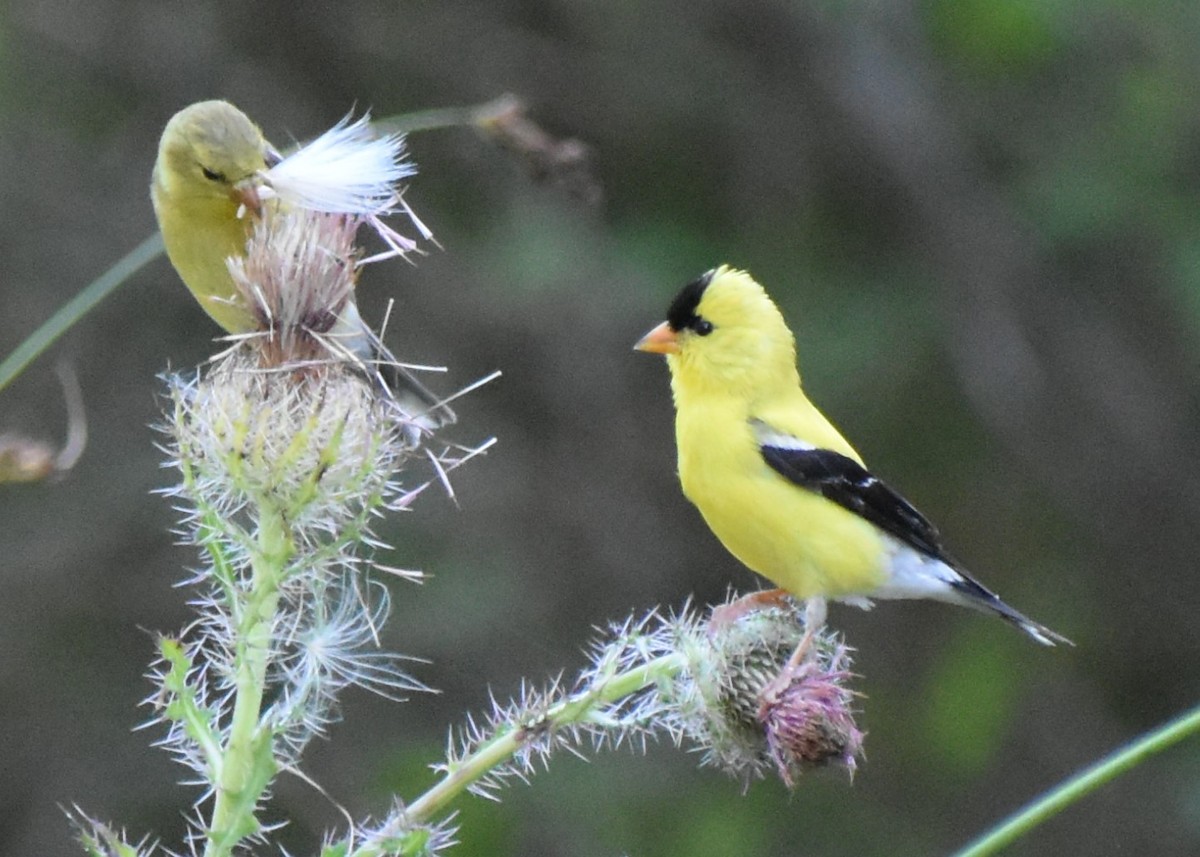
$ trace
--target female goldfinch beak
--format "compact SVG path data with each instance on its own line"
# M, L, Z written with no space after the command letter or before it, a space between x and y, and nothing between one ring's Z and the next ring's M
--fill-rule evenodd
M262 205L262 199L260 195L261 179L257 173L238 182L233 185L233 199L240 204L239 217L246 211L258 212Z
M645 352L664 354L678 353L679 345L676 332L671 329L666 321L651 330L635 344L634 349Z

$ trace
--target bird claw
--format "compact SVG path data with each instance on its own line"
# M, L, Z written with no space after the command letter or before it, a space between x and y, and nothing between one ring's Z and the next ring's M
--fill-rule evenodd
M817 647L813 645L816 635L825 627L826 607L824 599L812 598L806 602L805 621L805 632L797 646L776 677L766 684L759 693L759 716L761 720L769 708L778 702L782 693L788 689L800 674L807 672L817 664Z
M763 721L770 710L778 704L786 691L795 683L806 676L817 666L816 651L811 645L811 638L807 633L797 649L781 669L778 675L763 686L758 695L758 720Z

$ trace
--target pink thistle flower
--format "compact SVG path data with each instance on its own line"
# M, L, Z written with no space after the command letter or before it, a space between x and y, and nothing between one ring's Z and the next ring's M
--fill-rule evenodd
M864 733L855 725L852 705L855 694L845 684L852 676L848 669L849 659L847 647L840 645L831 648L820 658L806 659L795 667L789 668L762 690L757 719L765 731L768 754L774 763L783 782L790 788L794 787L796 774L805 769L833 764L845 765L852 777L863 750Z

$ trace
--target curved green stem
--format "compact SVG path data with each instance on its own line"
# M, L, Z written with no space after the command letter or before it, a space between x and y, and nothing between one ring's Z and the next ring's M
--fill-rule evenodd
M490 101L475 105L427 109L373 120L372 125L378 129L392 133L406 134L457 127L479 126L496 116L512 110L518 99L511 95L502 95Z
M430 822L445 809L458 795L516 754L530 739L530 734L521 723L510 724L468 756L454 764L438 783L409 804L400 822L411 825ZM676 675L685 666L685 656L679 653L662 656L639 666L606 678L550 707L538 724L539 732L546 728L551 730L586 721L599 710L654 683ZM347 857L378 857L387 852L375 843L402 834L399 830L384 830L372 840L354 849Z
M1137 765L1147 758L1164 750L1200 730L1200 705L1147 734L1076 775L1037 800L1031 803L1010 818L958 852L954 857L984 857L995 853L1012 843L1038 825L1116 777Z
M92 308L134 273L161 254L163 247L161 236L156 232L140 244L66 303L0 363L0 391L4 388L78 320L88 313Z

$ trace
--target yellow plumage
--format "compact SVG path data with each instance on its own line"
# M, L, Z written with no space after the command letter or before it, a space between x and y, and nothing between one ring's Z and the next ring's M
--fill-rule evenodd
M798 597L861 593L881 583L882 546L871 525L818 495L801 492L768 467L761 457L752 427L752 419L859 460L855 451L802 393L792 336L774 304L745 273L720 269L720 280L708 288L702 317L720 320L721 331L714 347L699 336L689 346L667 355L677 413L676 429L679 474L684 494L697 506L713 532L740 561Z
M867 471L859 455L804 394L796 364L794 340L775 304L747 273L722 266L687 285L672 304L666 320L637 343L637 349L666 354L675 404L679 475L684 493L697 507L713 532L739 561L800 599L930 598L973 607L1001 616L1045 645L1066 640L1018 613L968 575L943 549L937 531L904 499Z
M225 261L230 257L243 255L253 220L244 209L253 199L255 177L266 170L270 149L261 132L241 111L224 101L206 101L191 105L173 116L163 132L152 177L151 195L169 260L203 309L228 333L243 333L254 329L255 319L249 308L240 301Z

